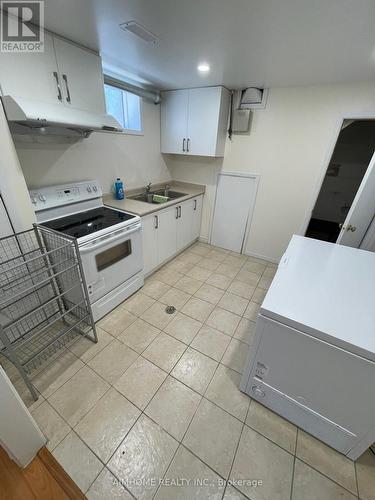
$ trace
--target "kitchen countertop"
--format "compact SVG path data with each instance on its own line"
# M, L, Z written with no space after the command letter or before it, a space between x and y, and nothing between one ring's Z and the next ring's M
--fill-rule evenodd
M150 214L173 205L175 205L197 196L205 194L205 186L201 185L175 181L170 181L165 183L153 184L151 187L151 191L163 189L166 184L173 190L179 192L186 193L186 196L171 200L167 202L159 204L153 204L137 200L129 199L128 196L133 196L145 192L145 187L125 191L126 196L124 200L118 200L113 198L113 194L107 194L103 195L103 201L106 206L125 211L136 215L143 216Z

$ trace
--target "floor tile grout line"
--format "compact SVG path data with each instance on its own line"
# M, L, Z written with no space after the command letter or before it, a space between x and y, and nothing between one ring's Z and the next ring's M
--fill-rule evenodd
M319 470L315 467L310 464L297 455L295 455L295 459L297 462L297 460L313 470L318 474L338 486L342 489L349 493L356 498L359 496L357 495L347 488L340 483L336 480Z
M76 356L83 364L87 366L91 369L107 383L109 383L111 387L113 384L110 383L106 380L89 365L88 362L91 361L101 352L109 345L115 340L115 336L112 341L111 341L105 346L92 358L86 363L86 362ZM44 399L49 399L52 395L64 385L77 373L83 368L83 366L68 379L57 389L46 398ZM133 350L138 356L141 355L129 347L129 349ZM219 362L220 363L226 351L225 351ZM130 368L131 364L123 373L121 376L123 375L128 368ZM201 352L197 349L194 350L196 350L199 352ZM189 346L193 349L195 348L193 347ZM207 355L204 353L200 353L205 355ZM198 331L196 335L200 332ZM179 359L183 356L181 355ZM164 333L165 333L168 335L165 331ZM185 348L184 353L186 350ZM132 363L133 364L136 360ZM214 361L218 362L217 360ZM116 340L118 340L117 337ZM194 340L193 338L192 342ZM224 332L219 332L222 333ZM150 344L151 345L152 341ZM229 343L228 346L229 348ZM53 405L52 407L54 408ZM152 326L154 326L153 324ZM176 340L178 340L177 338ZM147 359L146 357L145 359ZM212 357L211 359L213 359ZM224 366L226 366L225 364ZM173 371L173 368L172 369Z
M356 483L357 496L359 499L360 494L359 493L359 487L358 476L357 465L357 461L354 462L355 477Z
M175 438L179 443L173 456L163 476L163 480L167 473L170 468L180 446L183 446L190 451L187 447L183 445L183 441L194 418L200 406L204 396L200 394L196 391L185 384L174 377L169 372L169 375L193 391L200 396L200 400L194 412L180 441ZM167 378L166 378L145 408L146 411L147 407L151 402L164 383ZM156 498L155 497L160 488L160 484L159 487L152 498ZM167 432L159 423L155 422L165 431ZM209 383L210 383L213 377L212 377ZM202 463L206 463L204 462L201 460ZM150 417L146 414L150 418Z
M245 418L243 422L242 421L242 426L240 434L232 461L228 476L228 480L230 480L234 465L238 450L242 437L245 426L245 423L247 419L250 408L252 401L250 397L250 402L246 412ZM223 495L223 497L224 497L227 487L226 485Z
M299 431L298 427L296 427L296 436L294 450L295 451L293 459L292 478L291 484L290 495L290 500L292 500L294 483L295 473L296 456L297 450L298 435Z
M72 428L71 432L73 432L76 436L95 456L100 462L103 466L99 472L95 477L93 481L92 481L87 489L82 493L86 494L91 487L93 483L94 483L101 473L106 467L102 460L98 457L82 438L78 435L76 431Z
M214 469L205 462L194 452L185 444L183 442L184 439L198 410L202 403L202 400L205 399L203 395L200 395L201 398L199 403L191 418L187 427L180 441L175 453L164 475L163 476L163 480L166 475L180 446L182 446L186 449L205 465L211 469L214 473L225 479L222 475L217 473ZM162 427L164 431L165 429L161 426L159 427ZM212 380L214 374L211 379ZM159 425L161 424L156 424Z
M128 431L124 436L120 443L105 464L100 457L96 453L76 432L75 428L92 409L97 403L83 416L77 424L73 427L67 422L66 422L70 429L69 434L72 430L77 436L101 462L105 468L132 429L142 415L142 414L149 418L165 432L195 455L198 459L213 470L211 467L182 442L203 399L205 399L238 421L243 425L241 432L241 437L245 426L248 427L253 431L260 435L268 441L275 445L282 450L293 456L295 464L296 458L321 475L353 495L353 493L342 485L310 464L306 462L295 454L293 454L268 437L263 434L246 423L248 413L253 399L249 397L250 403L246 413L245 421L242 421L230 413L226 410L210 400L205 395L202 395L193 389L177 379L181 383L192 390L201 397L200 402L192 417L181 441L179 441L162 426L151 417L144 412L169 375L173 378L176 378L169 373L151 399L143 410L138 407L131 401L113 386L112 387L128 401L136 407L141 413ZM217 370L217 367L207 387L209 386ZM110 388L101 396L101 397L98 401L106 395ZM60 442L59 444L63 442L67 436L65 436ZM238 446L237 446L234 458L236 457ZM296 427L298 434L299 428ZM293 478L294 476L294 467L293 469ZM55 411L63 418L56 410ZM296 440L297 443L298 436ZM114 475L112 471L110 472Z
M263 437L272 443L285 452L299 460L312 469L339 486L353 495L353 493L344 486L326 474L319 470L315 467L297 455L297 447L298 435L296 438L296 442L295 453L292 453L284 448L279 444L264 434L260 431L254 428L248 423L245 419L244 425ZM295 426L297 430L297 434L301 429L297 426ZM252 401L259 402L250 397L251 403Z
M93 406L93 407L89 409L87 413L85 413L85 414L76 425L89 413L98 402L101 399L105 396L111 387L112 387L118 392L114 386L113 383L109 383L99 374L98 374L105 382L109 384L109 386L107 390L105 392ZM113 342L114 339L118 340L118 337L114 336L109 332L107 332L108 334L112 336L113 340L110 341L107 345L102 347L99 352L95 354L95 356L89 360L87 361L91 361L91 359L93 359L109 345ZM213 374L207 386L204 394L206 393L209 386L218 368L220 363L216 360L214 361L218 364L217 365ZM182 354L171 370L170 369L169 375L174 378L171 374L171 373L175 366L179 361L183 355L186 351L187 347L192 347L188 344L184 344L187 346ZM55 393L52 393L46 400L49 405L56 411L55 409L48 399L50 397ZM91 369L96 373L94 369L92 369L90 365L81 359L81 362L85 365L89 367ZM61 387L72 378L75 374L73 374L65 383L60 386L57 390ZM197 393L197 391L193 391L195 392L200 396L201 400L203 399L204 395ZM68 422L66 422L70 429L74 431L76 433L73 427L72 428ZM134 361L124 372L121 376L125 373L136 360L134 360ZM231 338L235 338L234 337L235 332L232 336L229 335L227 336ZM155 304L153 304L146 308L146 310L153 306ZM151 298L155 301L161 302L157 299ZM125 328L121 333L120 331L120 335L127 329ZM75 373L78 373L83 367L82 365L82 367ZM141 318L140 317L139 315L133 315L136 316L137 318ZM139 353L135 353L137 354L137 360L139 357ZM130 312L131 314L135 314L130 311L127 312ZM227 412L229 415L233 416L233 415ZM204 284L204 282L203 282L201 286L205 285ZM224 332L219 332L226 335ZM195 390L188 386L186 387L188 387L193 390ZM226 411L225 410L218 406L220 408L224 411ZM139 415L138 419L142 413L145 413L143 412ZM65 420L62 416L63 421L65 421ZM134 351L133 349L129 347L130 349ZM80 358L76 356L78 360ZM120 393L123 397L124 397L124 395ZM196 335L195 336L200 332L198 331ZM129 399L130 403L134 404L130 401ZM136 320L135 321L131 323L133 324ZM168 336L167 332L163 332L166 333ZM163 328L166 328L167 324L166 326ZM158 390L159 390L161 386L160 386ZM191 343L193 340L192 338ZM199 350L196 351L200 352ZM204 353L201 354L205 355ZM216 403L211 402L214 404ZM58 411L57 414L59 415ZM87 448L91 449L90 447ZM222 292L225 293L225 292L226 291ZM148 295L146 294L145 294L146 296ZM104 327L103 330L105 330ZM125 399L127 399L126 396ZM145 410L147 408L146 406ZM135 424L136 423L132 424L135 425ZM101 463L103 463L102 460ZM108 463L108 462L109 461L105 462ZM180 382L182 383L181 380ZM155 393L156 394L158 391ZM187 431L186 429L186 431L185 434ZM168 286L170 286L169 284ZM129 326L131 326L130 324ZM154 326L153 324L152 326ZM178 340L177 338L176 340ZM193 347L192 349L194 349ZM225 366L224 364L223 366ZM178 380L177 378L176 380ZM161 385L163 385L162 383ZM54 392L56 392L55 390ZM206 397L205 399L207 399ZM193 416L192 418L194 418ZM235 416L234 418L236 418ZM81 439L80 437L79 439ZM243 315L242 316L243 318ZM191 421L190 422L191 424ZM130 430L129 431L130 433Z

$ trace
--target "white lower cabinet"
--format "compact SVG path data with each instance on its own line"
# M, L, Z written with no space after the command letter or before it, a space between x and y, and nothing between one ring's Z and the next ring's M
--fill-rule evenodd
M158 220L157 239L158 260L157 264L161 263L167 260L171 257L176 253L176 234L177 230L176 221L176 208L177 207L173 206L168 208L157 213Z
M194 204L193 200L188 200L177 207L178 214L177 223L177 251L179 251L185 247L193 240L192 233L193 209Z
M143 239L144 270L145 276L154 269L172 257L199 237L201 224L202 202L203 196L201 195L194 198L173 206L158 211L153 214L142 217Z
M203 200L203 196L199 196L199 197L193 199L193 205L192 210L193 214L192 218L191 239L192 240L199 238L201 229L202 208Z
M158 253L157 250L157 244L158 216L153 214L142 218L142 227L143 249L144 269L144 273L147 274L153 269L157 266Z

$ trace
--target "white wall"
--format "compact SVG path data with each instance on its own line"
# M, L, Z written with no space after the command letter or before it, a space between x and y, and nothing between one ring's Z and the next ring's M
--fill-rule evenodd
M12 221L13 227L16 232L29 229L35 221L35 217L27 190L27 188L21 167L16 152L3 107L0 103L0 189L1 197ZM3 227L1 233L6 236L7 228Z
M17 153L29 188L90 179L99 179L104 192L109 192L112 184L116 177L120 176L128 188L144 186L149 182L161 182L170 180L170 176L160 152L160 107L151 103L143 102L143 123L144 135L136 135L116 134L99 132L93 134L88 138L72 144L44 144L16 142Z
M204 209L202 231L202 236L206 237L209 233L208 222L211 218L215 187L215 175L221 168L226 171L247 171L261 175L257 199L246 251L247 253L277 261L283 253L293 233L301 234L307 216L315 201L318 189L328 164L328 152L332 146L333 134L337 131L338 121L341 117L373 112L375 118L375 83L362 83L347 85L331 85L307 87L275 88L270 90L266 109L254 111L250 135L234 136L232 142L227 141L224 160L206 160L202 158L194 160L188 157L177 159L164 157L174 179L180 180L205 183L209 191Z
M223 159L208 158L200 157L188 157L177 155L164 155L165 162L171 173L174 180L196 183L205 185L206 189L203 201L201 235L201 239L208 241L211 224L212 214L216 191L217 173L221 170Z
M1 402L0 409L0 444L8 453L20 466L24 467L29 464L41 447L45 445L46 440L17 392L1 366L0 367L0 398Z

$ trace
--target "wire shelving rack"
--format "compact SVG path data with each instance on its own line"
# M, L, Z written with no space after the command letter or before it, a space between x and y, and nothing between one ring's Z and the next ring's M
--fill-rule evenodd
M58 355L67 344L84 336L97 343L97 337L84 277L77 241L73 238L40 225L34 225L33 229L8 236L0 239L0 352L16 367L35 400L39 398L30 378L33 371L50 362L53 356Z

